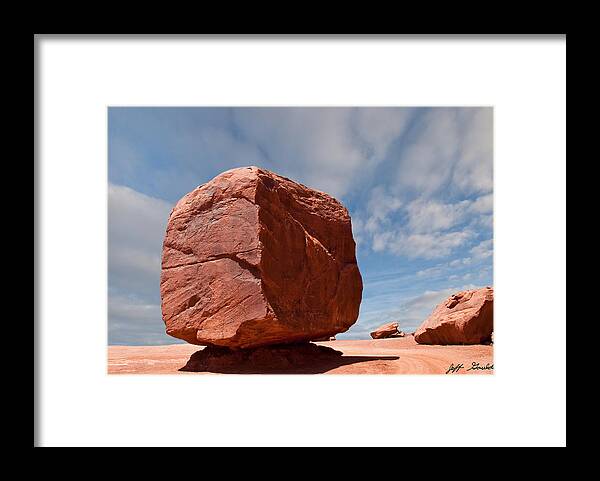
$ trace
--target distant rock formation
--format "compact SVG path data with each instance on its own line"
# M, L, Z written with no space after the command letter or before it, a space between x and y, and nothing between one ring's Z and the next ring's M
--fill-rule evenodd
M385 324L379 327L374 331L370 333L371 337L374 339L379 339L397 337L404 337L405 333L398 330L399 322L393 322L391 323Z
M415 333L415 341L420 344L438 344L442 345L455 344L481 344L488 343L492 340L493 324L493 287L487 287L479 289L458 292L437 306L428 319L427 318Z
M356 322L362 295L362 279L357 265L350 217L346 208L332 197L256 166L226 171L183 197L171 211L163 246L160 290L162 312L167 334L194 344L242 349L323 339L345 331Z

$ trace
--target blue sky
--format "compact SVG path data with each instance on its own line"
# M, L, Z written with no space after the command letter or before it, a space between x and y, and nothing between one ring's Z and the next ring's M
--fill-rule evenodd
M350 211L357 248L357 260L365 284L358 323L337 338L367 338L371 329L396 319L404 331L414 331L439 302L457 290L492 285L492 220L493 108L143 108L110 107L108 113L108 295L108 344L165 344L179 342L165 334L160 309L159 281L162 241L170 209L186 193L224 171L239 166L257 165L337 197Z

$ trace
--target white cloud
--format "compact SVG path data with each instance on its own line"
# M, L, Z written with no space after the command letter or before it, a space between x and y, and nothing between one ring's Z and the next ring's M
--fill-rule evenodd
M401 308L401 312L413 312L425 309L432 312L434 307L448 297L459 290L455 287L452 287L441 290L433 291L428 290L421 294L405 302Z
M436 266L420 270L416 272L416 276L419 277L426 278L438 276L443 273L445 272L445 266L443 265L438 265Z
M442 231L450 229L464 221L469 205L469 201L463 201L452 204L446 204L435 201L430 201L418 200L410 203L406 209L408 216L408 229L414 233L428 233Z
M461 258L452 260L449 264L450 267L455 267L468 265L472 263L472 259L469 257L464 257L466 258Z
M159 339L165 334L159 307L160 299L159 288L162 245L166 225L172 206L167 202L147 196L127 187L109 184L108 193L108 264L109 284L111 295L108 300L109 320L109 340L114 343L124 341L129 331L137 325L140 338L145 333Z
M470 207L471 211L482 214L488 214L492 213L493 203L493 194L486 194L488 195L483 195L479 197L471 203Z
M256 145L266 156L262 165L268 169L273 162L277 172L338 197L343 196L357 180L357 174L366 175L384 158L390 144L404 131L412 114L410 109L369 108L365 109L341 108L291 108L287 109L236 109L234 119L246 142Z
M219 171L224 164L230 168L260 164L263 160L264 155L251 143L236 139L230 131L220 128L205 126L200 129L188 129L177 132L173 144L173 153L186 161L188 167L194 170L198 169L199 158L197 153L202 153L202 169L210 167Z
M138 248L142 251L154 253L157 242L162 246L162 239L164 235L167 221L172 208L171 204L165 201L148 196L127 187L109 183L108 190L108 227L109 241L123 245Z
M357 246L357 249L362 247L363 243L367 240L365 233L365 227L363 222L360 217L352 217L351 222L352 227L353 237Z
M454 232L440 232L424 234L408 234L399 233L395 236L390 233L385 237L385 242L378 245L379 249L387 248L394 254L415 258L433 259L446 257L458 248L464 245L473 237L473 233L469 231L456 231Z
M148 322L152 322L161 318L161 309L159 304L150 304L132 297L122 296L109 296L108 315L113 318L118 319L130 320Z
M475 258L479 259L483 259L489 257L493 254L493 239L489 239L479 243L479 244L475 246L471 249L471 253Z
M461 200L450 203L422 196L407 202L392 193L381 184L372 189L366 208L355 216L358 227L357 231L363 244L369 241L374 252L388 251L395 254L415 258L419 257L429 259L445 257L451 254L457 249L467 245L478 233L490 231L492 227L492 194L484 194L472 200Z
M451 168L459 152L459 142L461 137L455 109L433 109L423 114L420 122L417 136L406 145L400 155L396 179L397 184L403 189L428 196L432 194L445 184L451 175Z
M391 144L400 137L408 126L413 113L412 109L405 108L401 109L397 108L361 108L356 110L356 130L359 136L367 145L370 151L369 157L377 163L385 157Z
M427 110L423 115L416 135L399 155L396 182L401 188L428 197L449 185L467 195L477 193L489 193L492 187L492 108L467 108L461 109L443 108Z
M484 193L491 192L493 185L493 108L474 108L472 109L462 109L460 114L463 122L462 137L460 141L460 157L455 167L452 179L453 183L466 193L480 192Z
M367 203L366 211L368 216L364 226L365 231L369 233L376 233L381 230L382 225L389 223L389 216L398 210L402 207L402 203L400 199L386 192L382 186L376 186L371 192L370 197Z
M352 173L361 163L364 157L349 133L351 109L298 109L239 109L235 111L235 120L247 141L255 144L267 154L264 163L274 162L278 167L277 172L337 196L343 194L352 178Z
M430 281L435 280L448 280L452 281L458 279L467 280L471 279L475 276L482 277L486 276L491 270L491 266L483 263L485 263L485 258L480 258L474 259L470 257L453 259L452 261L438 264L418 271L415 274L417 278L426 279Z
M490 213L490 215L480 215L473 218L470 227L477 230L481 232L491 232L493 228L493 217Z
M137 149L131 143L131 142L119 135L114 134L110 137L109 148L109 158L111 162L109 164L109 169L114 169L119 171L121 178L129 180L134 180L137 169L143 168L143 164L144 160Z
M161 311L159 304L151 304L131 296L110 295L108 305L108 313L109 319L108 338L109 344L149 345L170 344L182 342L170 337L165 334Z
M376 252L389 251L395 254L415 258L435 259L447 256L457 248L462 246L474 236L470 229L452 230L464 221L469 211L470 201L462 201L455 204L447 204L419 199L405 204L397 197L387 192L383 186L377 186L371 192L366 208L366 220L359 215L356 217L358 229L362 241L366 238L370 240L372 249ZM391 218L397 213L406 219L403 223Z

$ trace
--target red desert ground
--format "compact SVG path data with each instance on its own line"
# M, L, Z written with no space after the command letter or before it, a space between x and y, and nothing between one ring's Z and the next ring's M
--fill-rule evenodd
M489 374L493 372L493 291L491 287L458 292L441 303L412 335L398 331L398 323L384 324L371 333L372 340L335 340L335 335L346 331L357 321L362 294L362 278L357 264L350 217L346 208L333 197L263 169L248 167L226 171L183 197L171 212L163 245L160 291L162 312L167 334L189 343L164 346L109 346L108 351L108 373L195 373L404 374Z

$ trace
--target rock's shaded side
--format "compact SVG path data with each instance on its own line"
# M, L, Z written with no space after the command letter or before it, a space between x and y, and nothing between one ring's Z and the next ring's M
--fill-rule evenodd
M356 261L350 217L345 207L332 197L257 167L249 167L226 171L183 197L174 208L170 216L163 246L161 281L161 306L167 334L193 344L228 347L233 349L299 342L328 337L347 330L357 320L362 291L362 282Z
M379 339L395 337L403 337L405 336L404 332L398 330L399 322L393 322L391 323L385 324L379 327L374 331L370 333L371 337L374 339Z
M493 328L493 288L487 287L481 289L458 292L437 306L432 314L419 328L414 334L416 342L420 344L439 344L443 345L456 344L477 344L488 343L491 339Z

